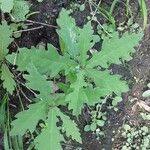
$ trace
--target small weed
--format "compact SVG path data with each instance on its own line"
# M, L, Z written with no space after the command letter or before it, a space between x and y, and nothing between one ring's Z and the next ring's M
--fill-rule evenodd
M126 143L122 146L122 150L128 150L126 149L130 150L134 149L139 150L146 150L150 148L149 146L150 144L150 135L149 128L145 126L143 126L139 128L137 128L133 127L128 124L124 124L123 127L122 135L124 139L125 137Z
M147 26L148 18L148 11L146 5L146 1L144 0L138 0L141 10L143 17L143 21L144 19L143 24L144 30Z
M96 134L98 140L101 136L104 136L104 132L103 132L102 128L105 124L106 118L107 120L106 115L106 113L101 111L102 105L103 104L97 104L96 106L96 110L91 111L91 119L92 119L90 124L88 124L84 127L84 131L91 131L95 134Z
M144 97L150 97L150 89L149 89L145 91L142 95ZM150 88L150 83L148 83L147 87Z

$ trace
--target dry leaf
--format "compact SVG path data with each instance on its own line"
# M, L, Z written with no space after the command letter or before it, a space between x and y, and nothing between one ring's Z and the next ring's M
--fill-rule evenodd
M141 101L137 101L137 105L141 108L149 112L150 112L150 108L146 103L146 102L139 100Z

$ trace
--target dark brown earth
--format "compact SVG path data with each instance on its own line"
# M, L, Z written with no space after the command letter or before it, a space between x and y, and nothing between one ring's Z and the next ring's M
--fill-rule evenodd
M124 65L119 66L115 65L111 68L114 73L121 74L125 80L127 80L131 87L130 91L126 94L124 94L124 100L119 106L118 112L111 110L107 110L107 116L108 120L106 124L103 129L105 133L105 137L100 139L101 140L96 140L96 136L90 132L84 132L84 127L87 123L87 120L90 121L88 113L85 108L84 112L80 118L77 122L80 129L83 141L83 144L81 145L73 141L68 141L68 147L64 144L64 150L77 150L80 146L84 150L102 150L103 148L106 150L111 150L117 141L113 142L112 139L115 135L125 119L136 118L136 116L132 115L131 108L127 106L131 98L143 99L141 98L142 92L146 89L146 85L150 79L150 33L149 35L150 30L149 28L145 31L145 35L140 45L137 49L132 61ZM54 25L56 26L56 19L62 7L70 8L70 3L75 2L72 0L45 0L41 3L36 2L33 0L30 2L32 3L31 12L38 11L40 13L30 17L29 19L32 20L43 23ZM53 44L55 47L59 48L58 38L56 32L55 28L45 26L41 29L35 30L23 33L21 38L17 39L16 42L20 47L26 47L30 48L31 46L35 46L40 43L46 44L49 43ZM73 14L75 18L78 25L81 26L87 21L87 17L90 13L88 5L85 10L81 13L77 8ZM114 13L117 22L121 22L127 20L124 13L125 10L123 5L119 4L116 9ZM130 1L135 18L133 20L141 24L142 22L139 15L139 8L137 4L138 3L133 0ZM111 0L104 1L108 6L111 4ZM14 97L12 103L18 106L20 105L16 103L14 95ZM37 24L34 24L29 28L41 26ZM24 90L29 97L33 96L24 89ZM81 4L85 1L83 0L77 1L77 3ZM100 22L104 22L106 20L100 17ZM0 132L0 140L2 136ZM0 143L0 150L2 149L1 145ZM116 143L122 142L121 140ZM13 44L12 47L16 47ZM13 112L14 115L16 112ZM29 103L25 103L26 105ZM1 143L1 139L0 142ZM118 149L119 150L119 146Z

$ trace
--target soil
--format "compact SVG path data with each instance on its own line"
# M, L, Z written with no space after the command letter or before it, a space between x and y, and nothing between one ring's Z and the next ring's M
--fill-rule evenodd
M88 112L85 108L80 118L77 122L80 129L83 141L83 145L80 145L74 141L68 142L71 146L63 146L65 150L75 150L80 147L84 150L101 150L103 149L108 150L112 150L113 146L116 141L113 142L112 139L118 131L120 126L121 126L126 118L130 121L131 118L136 118L136 114L131 112L132 106L128 107L130 102L131 98L143 99L141 95L146 88L148 81L150 81L150 36L149 31L150 33L150 28L148 28L145 33L145 35L139 47L137 48L132 61L131 61L125 65L113 65L111 68L113 72L122 75L124 79L128 81L128 83L132 83L130 87L130 91L123 96L124 98L123 102L120 103L119 108L117 112L111 110L107 110L107 116L108 120L103 130L105 133L105 137L101 138L98 140L96 139L96 135L91 132L85 132L84 127L90 119ZM29 18L29 20L33 20L39 22L50 24L56 26L56 19L62 7L69 8L74 6L70 6L70 3L75 1L65 0L45 0L41 3L35 2L35 0L31 0L32 5L31 8L32 12L39 11L39 14L34 15ZM45 26L41 29L35 30L23 33L20 39L16 39L16 43L21 47L26 47L30 48L31 46L35 46L41 43L45 44L50 43L54 45L55 47L59 48L58 38L56 32L55 28ZM91 13L90 12L88 5L83 12L80 12L79 9L75 9L73 15L75 18L78 26L83 26L87 20L87 16ZM125 10L123 5L119 4L117 9L114 13L115 17L118 22L126 21L126 17L124 13ZM139 16L139 9L137 3L133 0L131 0L130 4L135 16L134 20L141 24L141 19ZM108 6L111 4L111 0L104 1ZM99 17L101 23L103 23L106 19ZM15 95L12 102L17 106L20 104L15 103ZM30 28L40 26L34 23ZM81 4L85 1L83 0L76 2ZM27 95L32 97L29 92ZM2 136L0 132L0 140ZM0 145L0 150L2 149L1 144ZM119 147L115 146L118 150L119 150ZM121 140L116 143L122 142ZM16 47L13 44L12 47ZM13 112L14 115L17 112ZM29 103L25 103L26 105ZM0 143L2 143L1 139Z

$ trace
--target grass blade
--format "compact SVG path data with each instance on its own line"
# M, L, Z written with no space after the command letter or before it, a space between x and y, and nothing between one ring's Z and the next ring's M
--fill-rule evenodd
M143 28L145 29L147 26L148 18L148 14L145 0L139 0L139 4L141 8L141 10L143 17L143 21L144 19L143 24Z
M9 144L9 139L7 134L7 130L5 130L4 137L4 148L5 150L9 150L10 149Z
M114 9L118 1L119 3L119 0L118 0L114 0L112 3L109 13L112 15Z

